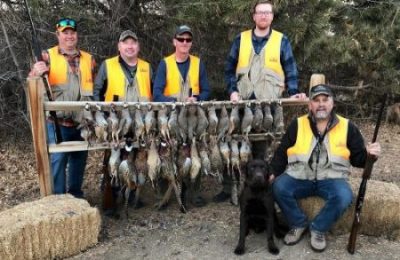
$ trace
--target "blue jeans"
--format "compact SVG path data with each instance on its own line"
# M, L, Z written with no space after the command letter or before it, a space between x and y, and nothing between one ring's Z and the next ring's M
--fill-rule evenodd
M78 198L83 198L82 188L83 178L88 152L86 151L79 151L77 152L63 152L50 154L51 170L53 178L54 190L54 194L63 194L67 192ZM74 127L65 127L60 125L60 128L62 137L62 141L82 141L80 134L80 130L78 130ZM47 125L47 135L49 144L55 144L55 130L54 123L48 122ZM67 176L66 174L66 170L68 170Z
M273 188L274 197L280 207L288 222L290 228L303 227L309 227L311 230L323 233L327 232L343 214L350 205L352 201L353 196L351 188L348 182L344 179L335 179L317 180L313 181L309 180L301 180L293 178L285 173L281 175L274 181ZM318 196L325 200L325 205L315 217L309 223L306 216L299 206L297 200L311 196Z

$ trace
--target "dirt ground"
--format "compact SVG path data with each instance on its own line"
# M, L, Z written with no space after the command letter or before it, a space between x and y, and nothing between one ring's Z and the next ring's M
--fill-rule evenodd
M207 206L200 208L190 208L187 214L180 213L174 199L165 211L158 212L152 207L156 200L156 196L149 185L146 186L142 197L146 207L138 209L129 208L129 218L122 217L118 219L107 217L102 214L102 227L98 245L70 259L234 259L239 258L232 253L236 244L239 230L239 210L228 202L217 204L211 202L212 197L220 190L216 180L204 177L203 193L208 202ZM265 234L251 234L246 241L246 254L240 258L247 259L400 259L400 241L390 241L383 237L358 236L356 253L352 256L345 250L349 234L339 235L328 234L328 249L322 253L314 253L309 246L309 237L307 236L298 244L292 247L284 246L281 240L277 242L281 252L277 257L268 253L266 243ZM16 205L22 202L35 200L40 198L36 169L32 145L7 139L2 135L0 146L0 211ZM374 166L372 179L390 182L400 185L400 167L398 163L400 150L400 127L383 125L378 138L383 148L383 155ZM91 205L101 210L101 195L100 191L102 152L90 151L84 185L85 196ZM359 126L367 140L371 140L373 125L359 122ZM361 169L354 169L353 174L360 177Z

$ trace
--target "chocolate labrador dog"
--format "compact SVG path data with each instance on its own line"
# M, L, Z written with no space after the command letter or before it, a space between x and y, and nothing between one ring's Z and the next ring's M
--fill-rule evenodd
M247 163L245 174L244 186L239 198L240 208L240 230L239 241L234 251L235 254L240 255L244 254L245 250L245 239L251 228L255 233L260 233L265 230L267 234L268 250L273 255L279 254L279 250L274 241L273 235L275 230L277 236L281 237L284 235L277 226L276 219L276 214L275 210L271 184L269 182L270 173L268 164L262 160L252 160Z

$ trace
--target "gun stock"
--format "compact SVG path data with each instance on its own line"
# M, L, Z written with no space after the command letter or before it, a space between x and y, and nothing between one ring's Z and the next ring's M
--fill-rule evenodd
M358 214L355 214L354 217L353 223L351 229L351 231L348 244L347 249L349 253L354 254L355 250L355 246L357 237L358 231L360 227L360 219Z

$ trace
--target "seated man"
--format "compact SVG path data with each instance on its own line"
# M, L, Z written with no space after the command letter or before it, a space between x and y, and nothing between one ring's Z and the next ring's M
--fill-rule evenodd
M357 167L364 167L368 154L376 158L380 155L381 149L380 144L376 142L365 146L362 135L356 126L347 119L338 115L333 111L334 103L332 90L326 85L321 84L312 87L310 91L309 114L299 117L290 124L279 146L274 155L271 165L273 172L276 177L273 184L273 193L291 229L284 239L284 244L293 245L299 241L308 228L311 233L311 248L315 251L322 252L326 247L325 235L351 204L353 195L350 185L347 181L351 165ZM309 221L298 205L297 200L311 196L319 196L325 200L325 205L317 215Z

